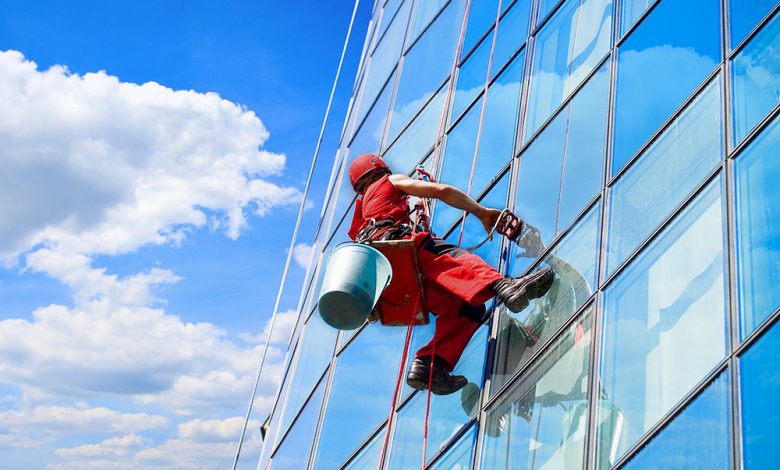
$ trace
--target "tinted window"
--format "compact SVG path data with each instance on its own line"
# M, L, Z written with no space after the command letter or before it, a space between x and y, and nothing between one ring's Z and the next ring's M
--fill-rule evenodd
M609 407L619 411L626 425L613 430L605 429L599 435L600 459L614 462L684 396L726 353L726 323L724 292L723 225L721 210L720 179L716 179L698 198L679 215L639 257L634 260L606 290L604 299L604 327L601 371L603 392L609 399ZM603 453L608 447L615 450L607 456Z
M780 134L780 119L776 119L745 150L736 161L737 213L736 219L737 233L737 255L739 298L741 321L741 334L744 338L769 316L780 304L780 290L776 289L780 281L780 188L778 184L780 178Z
M445 455L438 460L431 468L433 470L468 470L472 467L474 445L476 440L476 426L472 426L470 430L465 433L452 448L449 449Z
M772 8L777 5L776 0L729 0L730 9L731 43L733 49L739 44L757 24Z
M612 169L613 175L635 154L644 143L674 112L694 91L714 69L720 61L720 41L719 0L663 0L642 22L619 48L615 105L614 142Z
M327 377L325 377L309 400L282 443L272 458L271 467L275 470L287 469L296 470L306 467L318 422L324 394L324 390L327 383Z

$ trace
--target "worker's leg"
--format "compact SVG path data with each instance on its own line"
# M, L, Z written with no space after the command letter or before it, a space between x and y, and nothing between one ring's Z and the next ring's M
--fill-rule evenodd
M413 238L418 249L418 259L426 284L438 287L448 292L460 300L464 301L473 306L478 306L486 302L495 295L490 286L504 277L478 256L450 243L440 239L432 237L427 233L417 233Z
M429 343L424 346L416 353L416 357L430 357L433 353L441 359L446 370L451 371L458 362L469 341L486 317L486 310L483 304L474 306L455 297L450 293L436 286L430 285L426 282L425 292L428 309L437 315L434 336Z

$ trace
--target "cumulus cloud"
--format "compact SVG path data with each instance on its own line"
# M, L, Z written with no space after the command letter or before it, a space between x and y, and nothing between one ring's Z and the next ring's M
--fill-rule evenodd
M130 434L107 439L97 444L89 444L68 448L56 449L54 454L60 457L120 457L128 455L133 450L148 444L149 440L135 434Z
M293 258L297 264L305 270L308 269L309 265L313 252L314 248L312 245L305 243L299 243L294 246L293 252Z
M56 430L71 432L135 432L162 427L168 423L167 418L159 415L152 415L145 413L122 413L102 407L92 408L84 406L80 407L52 406L39 406L29 409L0 411L0 429L18 429L23 428L28 429L35 428L49 431Z
M163 244L180 241L194 227L220 228L230 237L236 238L247 224L248 213L263 215L276 206L299 203L299 191L262 178L279 174L285 166L285 156L261 149L269 135L261 120L252 112L215 94L173 90L152 82L140 85L124 82L103 72L77 75L58 65L43 71L17 51L0 52L0 144L3 149L3 170L0 177L0 255L7 263L37 244L56 245L66 252L115 254L128 252L147 243Z
M247 333L242 333L238 336L246 342L252 344L264 344L269 334L271 334L270 344L285 345L289 340L297 321L298 314L296 310L288 310L283 312L279 312L273 326L273 332L271 332L271 322L269 318L261 333L254 335Z

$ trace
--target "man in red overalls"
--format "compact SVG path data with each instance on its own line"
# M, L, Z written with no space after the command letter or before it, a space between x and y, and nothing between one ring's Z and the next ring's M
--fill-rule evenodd
M409 211L409 196L437 199L457 209L463 210L477 217L489 233L502 211L484 207L460 190L450 185L417 180L401 174L392 174L388 166L376 155L367 154L356 158L349 168L349 177L354 190L362 197L357 200L349 237L355 241L382 240L412 238L418 252L418 262L424 278L423 287L428 309L437 316L433 340L418 351L407 375L407 385L419 390L427 389L433 363L431 392L437 394L451 394L468 384L464 376L450 374L476 330L489 317L484 304L496 295L512 312L519 312L528 306L530 300L544 295L553 284L554 274L549 268L518 278L504 277L478 256L434 236L428 232L413 232ZM431 360L435 344L435 357Z

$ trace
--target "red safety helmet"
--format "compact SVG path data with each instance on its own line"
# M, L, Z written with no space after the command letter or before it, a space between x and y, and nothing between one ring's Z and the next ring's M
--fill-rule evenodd
M370 172L376 169L383 169L388 173L390 173L390 169L382 159L376 155L372 154L363 154L358 157L350 164L349 171L349 180L354 190L358 180Z

